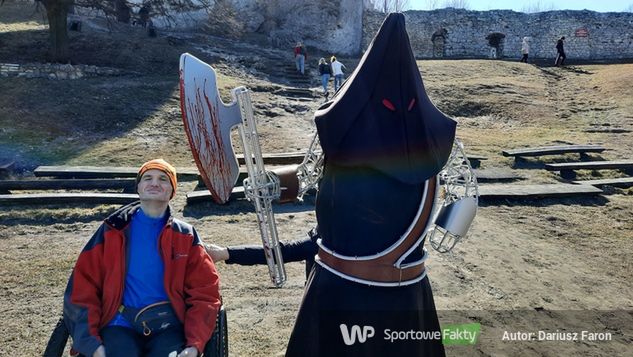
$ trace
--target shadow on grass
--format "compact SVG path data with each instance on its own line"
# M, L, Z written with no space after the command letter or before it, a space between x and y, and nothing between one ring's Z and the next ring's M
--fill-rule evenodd
M179 99L173 95L178 91L178 63L180 54L185 51L184 45L173 45L166 37L148 38L143 30L131 28L125 31L113 32L99 31L69 32L69 40L71 63L114 68L122 71L124 75L112 76L85 77L73 80L50 80L46 78L26 78L13 76L0 79L0 129L0 148L9 148L18 168L30 168L44 164L62 164L103 143L122 137L152 117L165 117L165 121L179 122ZM38 30L8 31L0 34L0 63L44 63L49 43L48 30ZM138 153L138 148L129 146L127 142L121 141L120 147L109 151L116 151ZM169 128L163 128L163 135L167 137L181 134Z

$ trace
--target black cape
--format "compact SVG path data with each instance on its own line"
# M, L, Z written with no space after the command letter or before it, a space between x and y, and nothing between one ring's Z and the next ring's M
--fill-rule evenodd
M424 193L425 182L434 179L449 158L457 124L433 106L424 90L421 77L411 50L402 14L389 14L354 72L332 99L318 110L315 116L318 133L325 155L325 166L317 197L316 210L319 232L325 246L343 255L362 256L378 253L390 246L405 232L414 219ZM384 339L385 331L439 331L439 324L428 277L408 286L394 287L369 286L344 279L315 263L309 279L299 313L287 349L286 356L440 356L445 353L440 340L433 339L390 342ZM343 325L350 331L355 326L372 326L375 335L361 343L345 344ZM423 253L420 245L404 262L420 259Z

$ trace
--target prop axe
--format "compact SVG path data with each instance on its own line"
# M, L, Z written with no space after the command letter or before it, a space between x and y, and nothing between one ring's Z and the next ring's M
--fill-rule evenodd
M270 275L274 285L280 288L286 280L286 276L271 202L276 199L289 200L280 194L281 187L286 188L287 195L296 199L299 187L296 168L277 174L265 170L250 99L250 93L245 87L239 87L232 90L232 102L227 105L219 97L215 72L213 68L192 55L185 53L180 57L180 78L181 106L183 121L193 155L201 175L215 202L224 203L228 201L239 174L238 162L232 147L230 134L231 128L238 127L249 177L244 180L245 195L254 205Z

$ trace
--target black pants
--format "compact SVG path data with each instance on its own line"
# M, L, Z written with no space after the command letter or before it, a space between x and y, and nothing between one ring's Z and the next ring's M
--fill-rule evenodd
M524 53L520 61L521 62L527 63L528 56L527 52L525 55Z
M563 65L566 58L566 56L564 52L559 52L555 63L556 66L561 65Z
M143 356L154 357L167 357L169 353L174 351L180 353L185 347L185 339L184 332L182 327L177 327L171 328L159 333L148 336L143 336L130 328L119 326L109 326L101 330L101 335L106 352L106 357L139 357Z

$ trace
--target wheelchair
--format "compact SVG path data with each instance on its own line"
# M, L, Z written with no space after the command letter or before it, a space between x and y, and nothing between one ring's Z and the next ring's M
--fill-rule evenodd
M221 305L216 320L216 327L210 339L206 345L201 356L208 357L228 357L228 329L226 311L223 304ZM48 342L43 357L60 357L62 356L69 337L69 333L63 321L63 318L60 318L55 327Z

